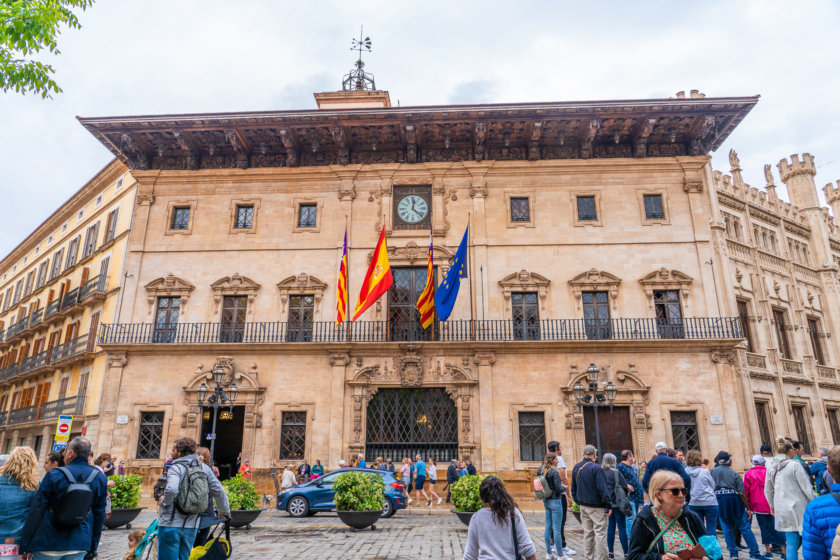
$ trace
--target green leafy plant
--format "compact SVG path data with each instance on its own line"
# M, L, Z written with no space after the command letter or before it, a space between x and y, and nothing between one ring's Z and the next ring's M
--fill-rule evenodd
M230 510L252 510L259 509L258 505L260 497L257 492L255 484L247 478L243 478L241 474L237 474L235 477L227 479L221 483L226 492L230 505Z
M141 492L142 478L136 474L131 474L127 475L113 475L108 478L116 484L109 489L111 497L111 504L113 509L130 509L137 508L141 497Z
M576 502L572 502L572 504L570 508L571 511L575 511L578 512L580 511L580 507Z
M482 481L489 476L495 475L467 475L460 478L451 485L450 489L451 493L451 497L455 510L461 512L475 512L482 508L484 505L479 495L479 488Z
M339 474L332 488L336 494L334 499L337 510L346 511L379 511L383 510L384 490L384 483L381 477L375 474L368 474L356 471Z

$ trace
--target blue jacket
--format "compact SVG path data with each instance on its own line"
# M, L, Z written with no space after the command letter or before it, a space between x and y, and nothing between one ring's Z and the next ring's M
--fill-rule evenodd
M816 498L807 505L804 515L802 534L802 552L804 560L823 560L831 557L831 549L840 519L840 505L830 493ZM840 484L832 484L831 492L840 493Z
M664 469L678 473L683 478L686 489L690 489L691 483L691 479L680 462L674 458L668 456L663 452L648 463L642 482L643 488L647 491L651 477L657 470Z
M631 466L629 466L622 462L618 462L617 469L623 476L626 481L634 487L634 491L629 497L630 501L640 504L644 501L644 491L638 476Z
M15 538L15 543L19 544L21 534L29 507L36 493L36 490L25 490L13 479L4 474L0 476L0 504L4 504L0 512L0 543L5 542L5 538Z
M602 507L610 510L613 506L604 471L598 464L589 459L585 459L573 467L571 486L572 499L579 505L593 507Z
M822 474L826 471L827 467L827 458L824 457L814 463L810 467L810 476L813 482L814 481L816 485L816 489L818 493L823 493L822 482ZM825 461L822 459L826 459Z
M22 552L51 551L85 551L89 553L96 553L104 523L107 491L107 479L100 471L90 484L93 495L92 509L82 524L75 526L66 526L53 522L50 506L57 503L66 490L70 483L62 472L57 469L53 469L45 475L35 496L22 533L20 547ZM77 457L66 467L79 482L84 482L92 470L98 470L88 464L87 458Z

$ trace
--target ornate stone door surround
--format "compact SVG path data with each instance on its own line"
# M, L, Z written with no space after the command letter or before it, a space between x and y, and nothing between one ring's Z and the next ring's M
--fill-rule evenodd
M645 384L634 365L631 361L626 369L619 369L611 376L609 364L600 367L599 386L603 386L610 378L618 389L614 406L630 406L631 423L635 445L634 453L638 457L649 457L648 434L652 427L647 409L650 387ZM587 387L586 371L578 371L577 364L571 363L570 368L569 382L562 390L563 405L567 409L565 427L573 436L573 452L571 456L576 458L581 457L585 441L584 420L583 411L579 409L573 394L573 388L578 381Z
M197 396L198 388L203 381L210 388L216 385L213 379L213 372L218 366L226 370L222 385L226 388L235 381L239 392L234 405L245 407L244 430L242 448L243 456L254 457L257 430L262 429L262 413L261 408L264 403L266 388L260 384L256 364L252 362L246 371L240 368L232 356L218 356L214 360L211 368L205 368L203 364L199 364L188 384L184 388L183 398L186 412L182 416L181 428L192 432L197 441L201 444L201 410Z
M377 363L365 366L362 357L356 357L356 366L351 379L347 382L353 402L352 425L349 434L349 453L362 453L365 447L364 436L366 429L367 405L381 388L396 388L443 387L455 403L458 413L459 454L473 456L477 446L473 418L472 399L477 396L478 381L469 367L470 358L465 356L454 359L457 363L447 362L445 357L422 356L418 352L419 344L400 344L399 348L403 353L392 358L379 359Z

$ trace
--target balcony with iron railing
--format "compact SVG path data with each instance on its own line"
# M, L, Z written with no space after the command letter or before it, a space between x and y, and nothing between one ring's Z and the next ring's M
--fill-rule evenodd
M29 316L27 316L11 324L8 328L6 332L6 336L5 341L12 341L17 338L28 328L29 320Z
M40 372L51 365L51 350L44 350L26 358L21 361L20 368L18 375L21 376L25 374Z
M48 303L45 309L44 316L44 321L51 321L57 319L63 318L63 316L57 316L60 310L61 302L60 298Z
M61 311L69 311L69 307L70 308L80 303L79 298L80 288L78 287L69 291L62 297L61 302Z
M82 335L51 349L49 359L51 364L65 366L89 358L89 354L93 352L93 340L95 340L95 332L93 338L86 334Z
M2 420L0 425L12 425L45 420L51 420L65 414L82 415L84 411L85 395L78 395L80 396L69 397L34 405L13 409L3 413Z
M530 321L496 320L454 320L436 323L428 329L423 329L418 323L378 321L347 323L337 325L333 322L255 322L238 324L206 323L182 323L162 326L151 323L105 324L101 327L99 345L115 345L250 343L365 343L430 341L439 342L589 341L640 341L676 339L687 340L738 339L743 335L738 317L704 317L667 321L652 318L616 319L597 321L582 319L549 319Z
M100 274L86 281L81 287L78 298L79 303L89 298L98 299L103 299L105 295L105 289L106 275Z
M0 382L4 382L12 379L17 376L18 372L19 372L20 362L16 362L11 364L4 368L0 369Z

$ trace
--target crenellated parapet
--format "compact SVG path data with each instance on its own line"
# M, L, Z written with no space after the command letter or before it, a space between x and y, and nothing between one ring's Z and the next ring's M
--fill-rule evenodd
M789 163L787 159L782 159L777 165L782 181L786 183L793 177L800 175L806 174L811 176L815 176L816 170L814 163L814 157L807 153L803 153L801 157L797 154L791 154Z
M827 183L823 189L824 194L827 202L832 205L836 202L840 201L840 180L836 180L836 187L831 183Z

